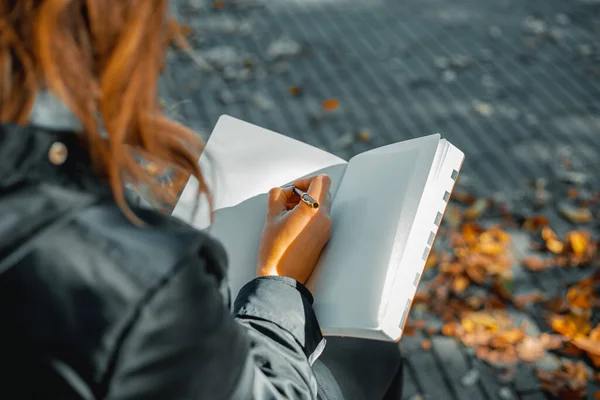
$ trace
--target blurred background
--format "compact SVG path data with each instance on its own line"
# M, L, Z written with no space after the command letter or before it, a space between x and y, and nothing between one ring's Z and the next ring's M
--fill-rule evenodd
M171 116L196 130L206 139L220 115L228 114L314 145L347 159L368 149L437 132L466 153L466 160L434 252L429 261L402 345L407 361L403 399L489 399L600 398L600 343L598 283L597 231L600 152L600 0L408 0L403 2L390 0L172 0L171 7L179 22L188 26L190 49L169 52L168 69L161 81L162 104Z

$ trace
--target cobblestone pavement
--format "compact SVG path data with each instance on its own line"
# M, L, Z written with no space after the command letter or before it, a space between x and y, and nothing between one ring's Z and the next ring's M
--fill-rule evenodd
M478 193L495 193L514 203L522 200L527 180L543 179L552 184L560 173L556 159L569 152L592 186L598 188L600 156L600 0L404 0L306 0L226 1L180 0L171 3L180 21L193 27L192 56L172 52L169 57L170 70L161 83L164 102L174 116L200 132L206 137L221 114L229 114L326 149L346 159L370 148L438 131L467 154L461 178ZM418 336L402 339L408 356L404 398L459 399L544 399L531 368L523 367L513 382L500 385L494 374L450 338L432 337L433 352L414 351L422 339ZM525 276L524 281L549 293L558 293L570 277L554 270L535 280ZM459 383L475 367L480 371L480 379L470 387ZM324 113L321 102L334 97L341 104L336 112ZM569 224L556 218L554 223L558 231L569 229ZM522 213L529 212L524 202Z

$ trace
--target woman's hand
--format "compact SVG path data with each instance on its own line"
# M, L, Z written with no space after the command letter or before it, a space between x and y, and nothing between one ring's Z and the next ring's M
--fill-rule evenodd
M267 218L264 226L258 260L257 276L284 276L293 278L303 284L307 281L316 265L322 250L331 236L330 199L328 195L331 181L326 174L295 181L293 185L306 192L319 203L319 207L315 209L304 204L294 192L292 186L285 188L274 188L269 193Z

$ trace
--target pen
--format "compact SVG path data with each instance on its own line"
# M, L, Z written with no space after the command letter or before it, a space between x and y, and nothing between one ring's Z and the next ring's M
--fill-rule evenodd
M294 186L293 185L293 190L295 194L296 194L301 197L302 202L310 207L315 209L319 207L319 203L314 199L307 193L301 190Z

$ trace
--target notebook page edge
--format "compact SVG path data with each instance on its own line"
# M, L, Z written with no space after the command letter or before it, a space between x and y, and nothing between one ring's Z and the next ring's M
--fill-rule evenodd
M397 268L388 268L388 274L385 281L378 317L381 324L387 312L396 282L401 274L401 268L402 260L405 256L408 245L413 239L413 232L417 224L416 221L418 215L428 201L428 190L437 173L437 167L441 162L444 146L440 134L427 136L430 137L435 137L437 141L436 148L429 166L429 170L421 188L420 194L415 211L408 226L403 226L399 224L395 235L394 244L389 257L389 265L396 264ZM403 237L405 240L398 240Z
M411 272L407 274L407 279L398 279L394 284L394 289L392 293L407 293L393 303L391 299L388 299L388 309L383 318L382 325L390 327L399 326L399 319L402 336L407 317L409 312L412 307L425 264L427 258L419 257L419 251L414 251L412 259L419 259L419 268L413 267ZM441 170L446 170L450 173L450 169L460 172L464 162L465 156L463 152L446 140L445 146L447 150L442 161ZM449 190L450 194L455 187L457 175L454 179L449 179L444 175L442 175L433 182L432 189L438 188L438 183L443 187L439 190L433 192L439 194ZM442 198L438 199L433 193L434 197L429 205L432 214L436 208L442 208L446 211L448 203ZM400 261L398 270L401 270L401 264L406 263L406 259ZM412 276L416 270L417 274L414 278ZM405 291L401 290L401 287L406 287ZM437 234L438 224L435 234L434 239ZM427 236L428 228L424 230ZM426 239L423 243L427 243Z
M275 186L267 186L270 181L287 181L310 174L309 170L319 170L325 167L341 164L347 164L346 160L309 144L303 142L223 113L219 118L207 142L199 160L202 172L212 172L210 177L204 176L213 196L215 210L237 204L269 189ZM232 163L228 161L226 149L231 146L235 151L237 143L249 142L246 133L255 134L264 142L271 141L286 149L289 154L290 164L294 166L289 172L279 170L277 174L271 174L273 178L262 183L265 187L246 189L246 193L232 193L236 177L244 174L227 173L227 169ZM171 214L176 217L190 223L198 181L190 176ZM202 197L198 213L192 224L202 229L208 226L207 212L208 204ZM249 151L243 153L239 150L240 155L250 165L258 163L256 159L250 158L252 153L251 141ZM267 154L259 161L263 163L271 155ZM303 164L310 165L311 162L315 168L303 167ZM265 153L264 149L258 147L259 153ZM281 157L275 161L281 164ZM240 167L234 166L234 170ZM221 164L222 159L226 160Z

